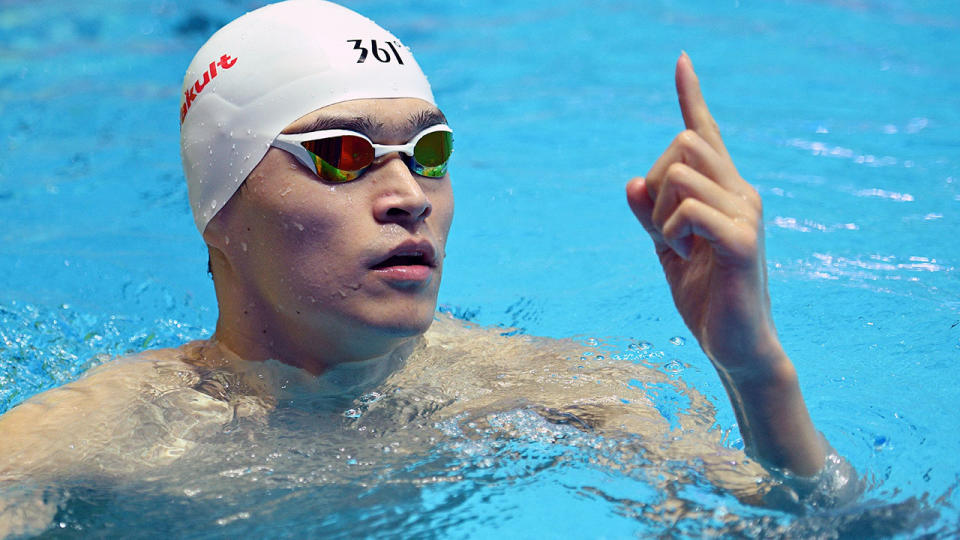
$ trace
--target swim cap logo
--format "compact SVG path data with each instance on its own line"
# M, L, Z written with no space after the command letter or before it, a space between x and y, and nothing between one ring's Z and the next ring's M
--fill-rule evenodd
M404 63L398 51L397 47L403 47L398 41L392 41L385 42L393 53L392 57L390 51L377 45L377 40L371 38L369 49L363 46L363 39L350 39L345 41L355 44L353 49L361 52L356 63L364 63L367 59L369 53L372 52L373 58L382 63L389 63L395 58L398 64L403 65Z
M184 99L181 106L180 115L181 126L189 109L199 93L201 93L208 83L218 75L217 67L224 69L228 69L234 66L237 62L237 58L231 58L230 55L224 54L216 61L210 63L207 70L202 74L202 82L200 78L184 92Z

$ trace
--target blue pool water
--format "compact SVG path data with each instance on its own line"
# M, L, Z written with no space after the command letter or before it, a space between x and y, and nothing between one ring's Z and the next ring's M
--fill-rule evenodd
M739 170L764 195L768 264L777 326L799 374L815 424L869 481L862 505L868 509L892 503L914 504L924 519L908 534L957 534L960 431L954 403L960 400L960 253L956 237L960 221L960 8L951 1L657 1L653 2L541 0L522 2L359 0L344 3L380 22L413 48L458 136L452 172L458 202L440 299L447 310L482 324L517 327L527 334L653 344L651 362L681 361L681 376L719 404L718 428L735 427L722 387L673 309L649 242L625 205L622 186L631 176L643 174L682 126L673 91L673 64L681 49L689 51ZM198 46L221 24L260 4L247 1L105 1L77 3L0 1L0 389L0 412L115 355L207 337L215 324L216 307L202 243L191 222L178 154L178 93L183 71ZM537 537L561 531L577 538L658 534L698 536L705 529L688 519L671 526L644 516L643 507L658 496L642 479L594 466L588 444L550 445L521 438L501 453L514 457L501 467L469 466L463 481L403 488L359 483L333 493L314 488L283 493L298 502L266 522L244 516L243 498L228 510L210 508L182 527L155 513L150 528L196 537L248 534L283 536L312 531L353 537L373 534ZM187 502L143 496L143 506L119 500L101 504L102 523L138 526L126 516L159 506L168 516L185 515ZM712 517L731 509L755 521L791 522L793 517L742 506L728 495L703 487L691 497ZM824 519L803 530L825 535L857 535L841 519ZM562 454L561 466L544 462ZM332 504L353 497L358 505Z

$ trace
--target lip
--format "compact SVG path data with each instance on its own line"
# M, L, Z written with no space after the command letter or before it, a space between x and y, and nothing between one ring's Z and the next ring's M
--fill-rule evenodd
M398 282L414 282L423 283L430 280L436 267L436 250L430 242L424 239L412 239L403 242L380 256L370 264L369 268L385 279ZM401 260L396 264L390 264L390 260L396 257L403 258L417 258L412 264L403 264Z

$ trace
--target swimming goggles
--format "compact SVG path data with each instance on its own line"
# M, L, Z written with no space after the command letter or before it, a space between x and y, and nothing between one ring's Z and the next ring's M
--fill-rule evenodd
M369 138L357 132L345 130L327 130L298 134L279 134L271 145L292 154L309 169L314 170L318 176L327 181L337 183L349 182L359 177L379 157L394 152L400 152L411 171L425 177L438 178L445 175L452 150L452 130L445 124L438 124L425 129L404 145L382 145L373 143Z

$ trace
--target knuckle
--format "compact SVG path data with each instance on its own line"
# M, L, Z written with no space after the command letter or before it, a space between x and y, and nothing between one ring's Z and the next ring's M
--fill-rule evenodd
M679 147L685 150L692 150L698 142L699 136L693 129L686 129L679 134L678 134L675 140Z
M688 198L684 198L678 205L675 212L677 216L685 220L687 220L694 216L699 203L696 199Z
M665 181L671 182L675 182L685 176L688 166L680 162L674 162L669 165L666 170L664 176Z
M746 231L745 231L740 239L740 245L741 251L744 256L751 256L757 253L759 249L759 237L755 229L751 229Z
M756 188L749 184L743 194L744 199L757 213L761 213L763 204L762 198Z

